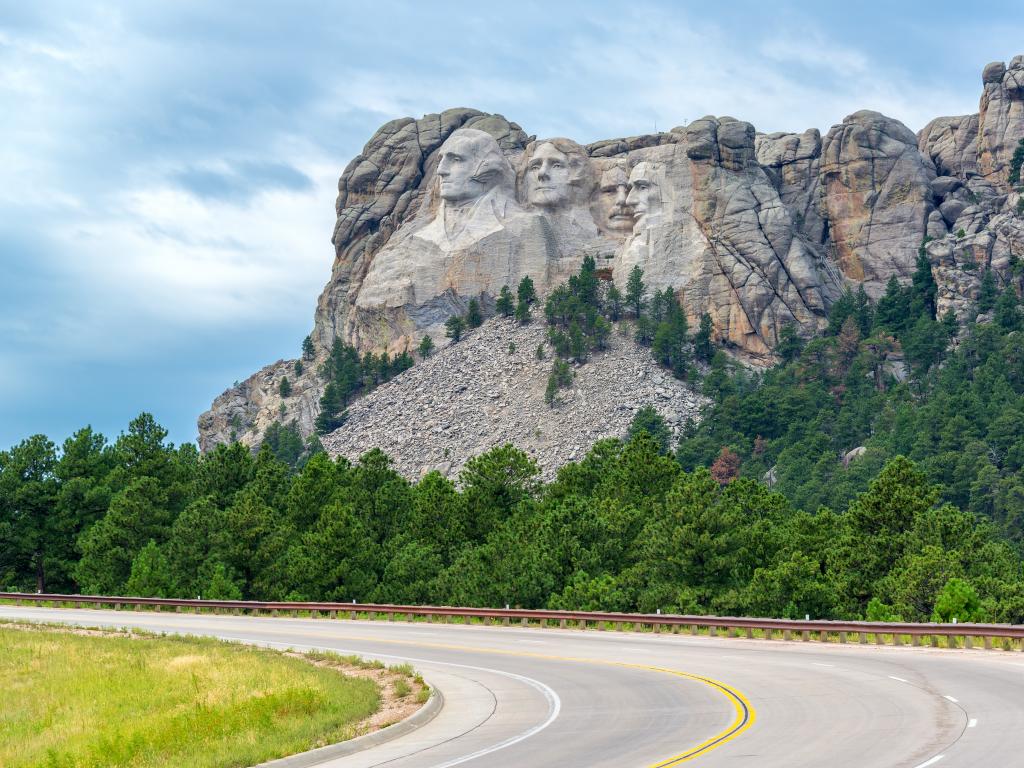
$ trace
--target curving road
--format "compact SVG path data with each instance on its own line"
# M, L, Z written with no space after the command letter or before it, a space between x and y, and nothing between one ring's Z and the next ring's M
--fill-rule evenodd
M1024 764L1024 696L1024 653L807 644L609 632L357 621L337 621L0 606L0 618L134 627L157 631L201 634L278 647L327 649L382 659L389 663L412 662L445 696L442 712L419 730L372 749L326 763L337 768L432 768L500 766L601 766L663 768L690 763L701 766L884 768L1007 766Z

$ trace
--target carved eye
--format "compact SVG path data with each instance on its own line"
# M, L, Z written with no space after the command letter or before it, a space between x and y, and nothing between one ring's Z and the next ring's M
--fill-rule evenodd
M554 168L561 169L565 167L563 163L560 161L554 161L552 164Z

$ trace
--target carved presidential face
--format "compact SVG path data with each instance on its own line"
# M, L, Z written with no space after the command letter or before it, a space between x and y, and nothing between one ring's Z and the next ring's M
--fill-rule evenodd
M511 167L493 137L479 129L463 129L456 130L442 145L436 174L439 181L439 192L442 199L451 204L459 205L477 199L496 186L505 186L510 193L513 175Z
M630 190L625 202L632 208L635 226L643 224L647 217L660 214L662 210L662 182L660 170L652 163L644 161L637 164L632 170L629 177Z
M463 136L452 136L442 148L440 160L436 173L439 178L440 196L446 201L455 203L462 202L477 198L486 191L486 186L474 176L478 160L472 138Z
M600 208L603 224L609 230L620 232L629 232L633 227L634 222L632 209L627 203L627 197L629 193L629 177L623 168L619 166L613 166L602 174L599 188L600 198Z
M542 208L554 208L568 203L570 196L570 162L568 157L551 143L544 143L537 148L529 162L526 174L527 200L530 205Z

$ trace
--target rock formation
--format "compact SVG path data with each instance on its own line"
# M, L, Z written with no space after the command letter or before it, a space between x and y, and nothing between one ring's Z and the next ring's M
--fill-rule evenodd
M279 380L290 372L291 360L271 365L224 393L200 419L200 444L204 449L235 436L255 446L271 421L296 419L302 432L310 431L323 387L316 370L337 338L366 351L413 349L425 333L444 346L443 322L476 298L488 314L501 287L529 275L542 295L572 274L587 254L594 256L601 275L623 286L632 266L641 266L649 291L671 288L694 326L704 312L712 317L716 339L735 355L754 364L769 364L780 330L789 323L808 336L826 323L829 307L844 288L860 285L877 298L891 277L909 281L923 241L939 287L939 308L968 318L984 270L991 269L1004 284L1024 247L1020 195L1008 179L1014 154L1024 134L1024 57L985 66L978 114L934 119L918 135L896 120L872 111L857 111L826 132L758 134L750 124L728 117L706 117L664 133L599 141L583 147L569 138L535 138L501 116L464 108L386 123L340 177L332 274L317 304L313 335L315 353L285 399L279 395Z
M652 404L676 433L688 419L696 419L705 400L656 365L648 350L615 333L606 350L578 368L571 387L560 391L553 408L544 402L544 389L553 360L537 360L534 350L546 338L542 321L523 326L501 317L492 319L454 345L450 345L350 405L345 425L321 440L329 453L355 459L376 446L393 458L398 471L413 480L434 469L454 478L468 459L498 445L512 443L538 460L544 479L551 479L562 464L581 459L597 439L624 436L638 408Z

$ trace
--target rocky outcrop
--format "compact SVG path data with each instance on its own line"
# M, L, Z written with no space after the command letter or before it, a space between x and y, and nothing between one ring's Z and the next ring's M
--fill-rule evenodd
M919 151L917 136L900 122L875 112L865 110L852 114L828 133L823 142L821 168L821 201L824 217L830 224L830 236L841 271L846 278L862 284L870 296L881 296L891 275L903 279L913 272L919 246L926 235L932 204L931 182L936 176L933 162Z
M979 107L978 142L978 165L980 174L1003 191L1009 191L1008 177L1010 162L1020 140L1024 138L1024 56L1015 56L1007 66L1001 62L995 62L986 66L983 72L983 91Z
M281 360L262 369L242 382L237 382L214 401L210 409L198 418L200 451L209 451L218 444L239 441L256 449L262 441L265 430L275 421L282 423L295 422L301 434L312 435L322 393L322 385L312 366L307 365L300 376L295 373L295 361ZM288 378L291 393L286 397L281 396L281 382Z
M807 336L825 324L829 308L844 286L861 286L877 298L890 278L909 281L923 241L939 288L939 308L968 319L986 268L1006 285L1024 245L1019 193L1008 184L1010 162L1024 131L1024 57L985 67L978 114L935 118L917 136L897 120L867 110L854 113L823 135L819 132L758 134L750 124L730 117L706 117L667 132L599 141L583 146L567 138L537 139L503 117L465 108L387 122L348 166L339 180L332 274L316 306L313 353L285 405L285 420L295 418L303 432L310 431L323 385L314 372L336 338L375 353L413 348L426 333L443 347L445 320L476 298L489 314L499 289L529 276L542 295L575 271L586 254L595 257L601 276L624 286L632 267L641 266L649 291L671 288L693 326L705 312L712 317L715 338L737 357L755 364L769 364L780 330L790 324ZM279 381L292 363L281 361L223 393L200 419L201 443L205 449L234 435L255 446L266 426L282 417Z
M544 391L552 360L538 360L535 352L546 336L542 322L525 325L496 317L455 344L449 346L351 404L345 425L321 440L331 456L343 455L353 460L377 446L394 459L397 471L414 480L433 469L454 478L468 459L496 446L511 443L536 458L546 479L551 479L562 464L581 459L597 439L625 436L636 410L651 404L676 432L688 419L697 420L704 399L654 364L649 352L628 338L614 333L607 351L592 356L583 366L576 366L572 386L559 392L553 408L544 402Z

